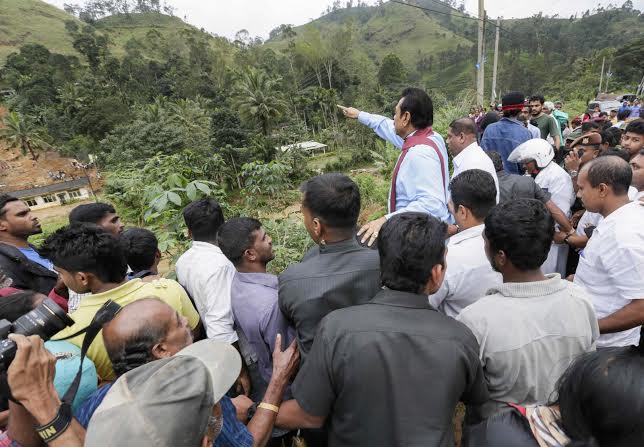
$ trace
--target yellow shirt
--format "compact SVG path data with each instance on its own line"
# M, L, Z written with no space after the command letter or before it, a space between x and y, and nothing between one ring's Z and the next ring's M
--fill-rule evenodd
M193 330L199 324L199 316L187 294L180 284L173 280L161 279L147 283L138 278L129 281L118 287L109 291L84 297L79 307L71 316L76 324L58 333L54 339L62 338L86 327L90 324L96 313L106 301L111 300L122 306L144 298L155 297L165 302L182 315L187 318L189 325ZM101 331L89 347L87 355L94 363L98 374L101 380L114 380L115 376L113 371L111 362L106 351ZM85 333L68 340L81 348Z

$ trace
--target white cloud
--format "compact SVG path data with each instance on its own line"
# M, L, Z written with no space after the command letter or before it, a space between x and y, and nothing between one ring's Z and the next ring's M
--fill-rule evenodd
M241 29L247 29L251 35L266 38L272 29L284 23L300 25L319 17L326 8L333 3L333 0L237 0L233 2L226 0L170 0L166 2L176 8L176 15L182 18L186 17L189 23L217 34L231 38ZM610 0L597 1L591 0L542 0L538 2L528 2L528 0L486 0L486 9L489 16L494 18L500 16L507 18L528 17L541 11L549 15L558 14L564 17L610 3ZM466 11L478 13L478 0L465 0ZM61 8L64 3L83 3L79 0L44 0ZM634 5L637 9L644 10L644 0L633 0ZM613 0L613 3L621 4L624 0ZM372 4L375 0L369 0L366 2ZM344 5L347 0L341 0Z

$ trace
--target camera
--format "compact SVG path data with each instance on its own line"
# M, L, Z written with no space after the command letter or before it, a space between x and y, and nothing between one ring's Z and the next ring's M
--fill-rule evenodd
M45 341L46 341L66 327L71 326L75 323L73 319L69 317L65 311L52 300L47 298L37 307L19 318L13 324L7 320L0 320L0 371L8 369L16 353L17 348L16 343L6 337L11 333L20 334L26 336L37 335Z

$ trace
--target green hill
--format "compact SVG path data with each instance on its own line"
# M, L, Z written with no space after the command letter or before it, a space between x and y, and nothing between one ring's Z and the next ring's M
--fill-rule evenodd
M356 60L364 56L371 62L370 72L376 73L383 57L392 52L402 60L412 81L419 81L431 88L441 89L448 95L454 95L466 88L474 88L476 72L477 21L469 18L445 4L441 5L434 0L409 1L434 12L390 2L374 6L360 6L335 10L305 25L293 28L295 38L282 34L268 41L267 45L278 50L286 50L289 40L302 41L313 28L322 36L330 36L337 27L348 26L354 30L352 54ZM547 83L551 90L562 90L554 84L564 80L574 82L572 76L577 64L584 65L584 69L599 74L603 55L607 57L607 64L625 46L644 38L644 16L637 10L627 7L606 9L600 8L594 13L580 12L579 16L565 18L537 15L528 18L503 21L502 26L499 64L498 91L511 88L529 91L542 90ZM486 27L486 91L490 92L495 28L489 23ZM613 80L621 81L627 89L635 86L641 77L617 72ZM643 60L633 60L634 73L644 71ZM577 73L578 77L589 76L585 73Z
M65 28L65 20L77 20L62 10L40 0L0 0L0 65L2 65L10 53L17 51L20 46L29 43L37 43L43 45L53 52L69 55L76 53L72 45L72 40Z
M72 38L65 28L65 22L74 20L81 28L85 24L66 12L40 0L0 0L0 67L4 62L9 54L16 51L23 45L29 43L41 44L52 52L67 55L78 55L72 44ZM144 40L150 33L159 35L160 41L171 36L179 45L193 33L208 35L212 47L230 46L225 39L213 37L184 22L180 18L153 12L148 13L124 14L106 17L98 21L94 26L98 32L108 36L110 52L118 57L125 54L126 45L133 45ZM154 57L160 56L154 48L141 48L143 56Z

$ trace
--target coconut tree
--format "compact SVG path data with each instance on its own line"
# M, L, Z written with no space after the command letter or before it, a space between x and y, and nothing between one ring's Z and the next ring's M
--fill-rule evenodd
M45 150L50 148L49 144L44 141L41 131L37 129L29 119L16 112L11 112L3 118L2 123L4 127L0 128L0 139L8 143L10 147L19 147L24 155L30 154L31 157L35 162L39 156L36 151L41 150Z
M283 113L286 107L286 102L282 99L282 95L278 88L279 78L271 78L262 70L250 68L239 76L236 91L236 95L237 99L236 104L242 117L247 120L255 122L260 125L263 135L268 136L272 125Z

